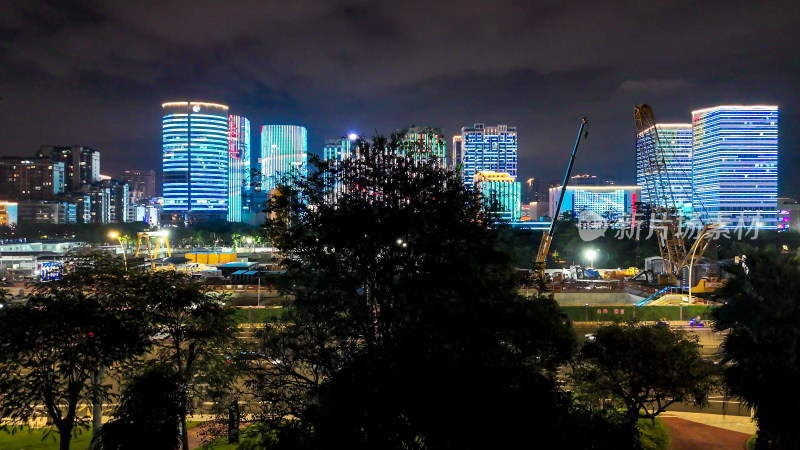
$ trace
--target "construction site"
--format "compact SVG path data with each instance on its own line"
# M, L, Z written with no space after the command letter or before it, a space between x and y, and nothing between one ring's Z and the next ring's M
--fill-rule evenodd
M637 143L640 149L638 163L645 180L639 180L649 192L648 204L636 204L641 213L618 225L648 232L655 235L659 253L646 258L642 267L614 268L606 269L573 265L555 269L548 262L552 241L559 239L555 232L557 220L542 235L529 283L523 286L523 295L550 293L564 309L579 308L572 320L612 320L616 318L635 319L636 308L657 307L670 307L656 314L683 321L683 307L692 307L692 311L706 309L708 305L717 304L715 293L725 282L728 275L723 268L724 264L740 262L735 260L721 262L706 256L711 245L719 235L719 225L710 221L701 201L695 205L691 222L672 189L670 159L665 150L666 145L659 136L660 125L656 121L653 109L647 104L634 107L634 120ZM558 218L580 143L586 135L587 119L583 119L568 164L554 216ZM594 305L620 306L608 312L608 308L589 308ZM690 222L695 228L684 227ZM606 226L601 223L591 226ZM594 254L587 257L592 261Z

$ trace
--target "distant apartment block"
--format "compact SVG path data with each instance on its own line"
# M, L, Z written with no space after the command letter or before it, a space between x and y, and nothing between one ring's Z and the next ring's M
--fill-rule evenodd
M64 164L60 162L54 162L47 158L1 157L0 162L0 198L12 200L49 200L60 194L64 193L65 183L65 173Z
M42 146L37 153L37 158L47 158L55 162L59 162L63 163L65 172L65 191L80 190L82 186L100 181L100 152L89 147L83 146Z

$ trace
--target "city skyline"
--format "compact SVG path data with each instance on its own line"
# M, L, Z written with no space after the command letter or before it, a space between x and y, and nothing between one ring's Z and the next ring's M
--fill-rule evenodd
M714 104L777 104L781 109L781 196L800 194L800 102L794 92L799 70L786 49L800 45L793 18L798 16L799 4L768 5L733 1L721 10L709 4L507 5L501 9L480 3L401 4L326 2L279 11L259 7L232 9L201 1L188 8L142 5L134 11L119 3L100 1L78 9L34 0L10 5L0 19L4 70L0 77L0 138L3 155L29 155L44 143L83 144L104 152L104 172L117 175L129 167L158 169L160 156L158 104L172 98L203 98L232 105L254 124L301 124L309 130L309 149L318 154L326 137L354 131L364 135L388 133L401 124L422 123L442 128L448 141L465 123L512 123L525 132L519 143L519 179L547 179L560 174L563 156L568 153L575 124L584 116L590 118L590 137L585 154L576 161L576 171L615 175L624 183L634 182L635 162L630 106L646 102L654 106L661 122L681 122L686 112ZM190 31L204 27L209 17L215 17L214 32L200 35ZM460 24L480 20L481 26L466 34ZM419 8L431 10L422 21L416 18ZM432 17L454 17L444 24ZM280 23L297 24L288 31Z

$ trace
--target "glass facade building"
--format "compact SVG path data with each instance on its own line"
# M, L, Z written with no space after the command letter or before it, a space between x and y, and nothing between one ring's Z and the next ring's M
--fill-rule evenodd
M220 104L201 102L169 102L162 105L165 114L162 119L163 173L163 213L176 216L217 218L226 219L228 214L229 180L229 128L228 107Z
M351 156L352 148L352 141L349 139L344 137L342 138L326 138L322 153L323 155L323 160L330 161L332 160L339 161L345 160Z
M642 188L641 201L648 204L658 204L662 206L675 207L684 214L688 216L692 211L692 124L657 124L655 130L651 128L644 131L637 136L636 145L637 171L637 185ZM657 133L659 145L659 154L663 156L666 179L659 180L658 174L653 172L648 162L647 149ZM660 193L672 192L670 199L657 198Z
M718 106L692 112L693 161L692 165L693 199L694 209L714 221L718 220L729 227L745 226L772 229L776 229L778 186L778 106Z
M498 208L499 218L505 221L516 222L521 220L521 200L522 186L521 182L517 182L516 178L507 173L488 171L476 173L473 179L475 187L481 192L481 196L489 202L489 204Z
M402 156L411 156L413 162L432 159L443 166L446 164L446 144L444 140L444 135L441 129L437 128L412 126L407 130L406 141L409 147L408 155ZM401 151L400 154L406 153Z
M568 186L563 202L560 216L567 211L572 211L577 218L584 210L593 213L600 217L610 220L620 219L634 212L634 204L640 201L642 189L638 186L608 186L599 185L595 186ZM561 186L549 188L549 215L553 216L561 191Z
M287 125L264 125L261 129L261 154L262 192L269 192L276 188L278 184L285 182L293 175L307 176L307 131L303 126Z
M233 115L228 115L228 132L229 138L228 146L229 165L228 208L227 221L232 222L242 222L244 210L249 211L250 171L250 121L244 117Z
M499 124L495 127L486 127L481 122L471 127L462 127L463 177L466 186L473 186L475 174L484 171L505 172L516 179L517 173L518 148L517 143L517 128Z

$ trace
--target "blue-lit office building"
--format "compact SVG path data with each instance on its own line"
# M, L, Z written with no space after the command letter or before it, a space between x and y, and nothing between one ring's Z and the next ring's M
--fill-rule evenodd
M229 189L229 126L228 107L220 104L194 101L185 102L169 102L162 105L165 114L162 119L163 179L163 212L166 220L177 222L188 222L198 220L226 220L228 213Z
M262 142L261 148L262 191L269 193L281 183L289 182L293 176L306 176L308 171L307 162L307 131L303 126L287 125L263 125L261 131Z
M637 136L636 145L637 171L637 185L642 188L640 201L647 204L654 204L667 207L676 207L684 215L689 216L692 212L692 124L657 124L654 131L652 127L642 132ZM658 155L663 157L663 162L659 157L659 162L665 166L665 177L661 176L653 171L653 163L650 159L657 155L650 155L647 149L652 147L652 143L657 134L660 147ZM666 194L668 198L658 198Z
M243 215L247 215L250 209L249 199L250 183L250 121L243 117L230 114L228 118L229 140L229 177L228 210L227 221L232 222L242 222Z
M499 124L495 127L486 127L481 122L471 127L464 127L461 131L461 145L463 157L463 179L466 186L473 186L475 176L478 172L489 171L506 173L515 178L517 174L518 149L517 144L517 128Z
M717 106L692 112L693 162L692 166L693 204L696 213L701 213L714 221L718 220L728 227L746 226L770 229L776 229L778 186L778 106Z
M609 220L621 220L634 213L635 204L640 201L642 189L638 186L606 185L598 185L594 186L568 186L563 202L559 219L566 211L571 211L577 218L584 212L593 213L593 217L599 217ZM561 186L549 188L549 213L552 218L561 192Z

